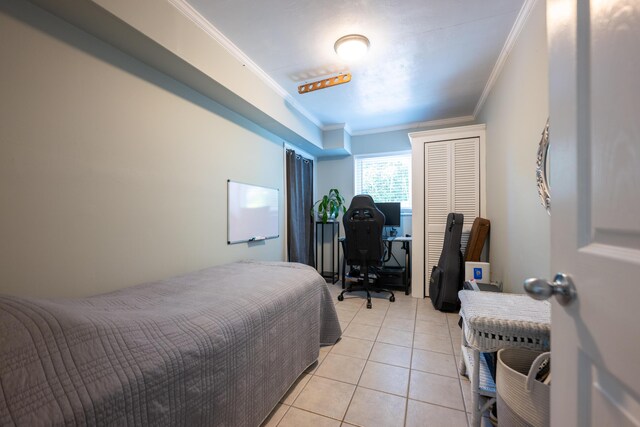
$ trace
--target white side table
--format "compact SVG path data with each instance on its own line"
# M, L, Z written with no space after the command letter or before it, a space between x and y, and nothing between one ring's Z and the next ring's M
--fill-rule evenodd
M462 290L459 294L461 305L460 315L463 321L462 328L462 356L459 368L461 374L469 373L471 384L472 415L471 420L472 426L480 426L482 413L495 402L496 388L485 359L480 357L480 352L494 352L506 347L523 347L535 350L548 351L550 346L550 305L548 301L536 301L526 295Z

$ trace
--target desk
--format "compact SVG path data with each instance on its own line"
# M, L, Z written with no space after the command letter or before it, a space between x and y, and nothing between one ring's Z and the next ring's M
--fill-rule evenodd
M533 350L548 351L550 346L550 305L548 301L536 301L526 295L463 290L458 293L461 303L460 315L462 319L462 355L459 367L461 375L468 373L471 384L471 427L480 427L482 413L489 408L496 398L496 390L494 382L484 357L480 357L480 352L495 352L502 348L515 347L525 347Z
M387 249L387 255L383 260L383 270L390 275L394 273L393 269L398 269L394 274L402 273L402 284L404 288L405 295L409 295L409 291L411 287L411 255L410 248L412 240L412 237L399 236L395 237L387 236L382 239ZM401 248L404 252L405 258L405 268L400 267L398 260L393 256L392 249L395 242L402 244ZM344 255L345 251L344 244L346 238L342 237L339 240L343 255L342 260L343 260L341 272L342 286L344 289L345 285L345 269L346 263ZM393 257L398 265L398 267L394 268L392 267L385 270L385 263L389 262Z

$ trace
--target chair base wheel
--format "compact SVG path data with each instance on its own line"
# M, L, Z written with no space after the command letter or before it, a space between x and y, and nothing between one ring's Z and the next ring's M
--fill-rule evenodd
M337 298L338 300L339 301L343 301L344 299L344 297L341 293L340 296L339 294Z
M391 295L389 298L390 303L391 302L394 302L395 300L395 296Z
M371 302L367 302L366 308L369 309L373 308L372 307L372 306Z

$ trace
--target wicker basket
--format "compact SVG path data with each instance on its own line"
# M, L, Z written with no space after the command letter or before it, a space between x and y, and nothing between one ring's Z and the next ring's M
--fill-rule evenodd
M542 362L550 357L550 352L543 353L522 348L510 348L499 350L498 357L496 378L497 396L497 412L500 427L523 426L543 427L549 425L550 403L550 386L534 379Z

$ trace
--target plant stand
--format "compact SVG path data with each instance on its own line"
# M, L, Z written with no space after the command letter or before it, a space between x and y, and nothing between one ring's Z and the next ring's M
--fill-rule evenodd
M315 260L315 264L318 271L325 279L330 279L332 284L335 284L339 279L339 272L338 268L339 264L338 252L338 242L340 239L340 223L337 221L328 221L326 224L320 221L316 221L315 246L316 251ZM324 267L325 226L329 227L331 232L331 270L325 270ZM320 239L320 248L317 247ZM320 263L318 263L318 258L320 258Z

